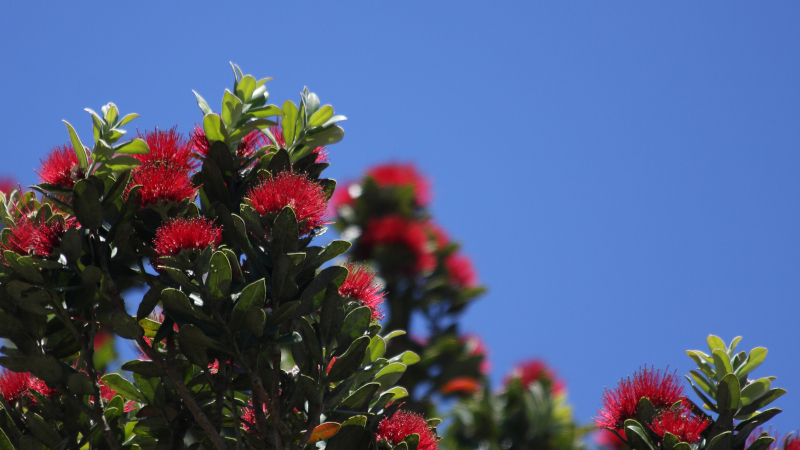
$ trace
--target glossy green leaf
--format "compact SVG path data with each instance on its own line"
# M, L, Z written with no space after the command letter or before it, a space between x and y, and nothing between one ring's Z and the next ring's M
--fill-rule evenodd
M212 113L205 116L203 120L203 126L207 139L211 142L218 141L223 142L227 142L228 133L224 123L220 116Z
M242 101L226 89L223 96L221 118L227 128L235 125L241 115L243 106Z
M139 390L129 381L116 373L110 373L103 376L101 380L105 385L114 390L119 394L128 399L143 402L145 398Z
M230 287L232 276L232 271L230 263L225 253L219 251L214 253L210 261L210 266L206 282L208 286L210 294L214 297L218 299L225 297L230 294Z
M321 126L327 122L333 115L334 111L332 105L325 105L318 109L311 117L309 121L309 127L316 127Z
M130 113L130 114L125 115L120 121L117 126L120 127L125 125L135 119L139 117L140 117L139 114L134 113Z
M406 369L405 365L401 363L391 363L380 370L376 375L374 381L380 383L382 391L391 388L400 378L404 373Z
M196 95L197 103L201 110L204 116L209 114L213 114L213 111L208 104L203 98L200 94L193 90L192 92Z
M256 82L255 78L250 75L245 75L238 83L235 92L236 96L243 102L247 102L251 97L256 88Z
M166 374L154 361L133 360L125 363L121 366L121 370L129 371L143 376L148 378L155 377L160 377Z
M745 377L762 364L766 357L768 352L766 348L762 347L757 347L751 350L746 361L736 372L736 374L740 379Z
M717 381L721 381L726 375L734 373L727 353L723 350L716 349L712 352L712 356L714 360L714 366L716 371L716 375Z
M282 122L283 137L288 149L294 142L296 134L296 124L298 116L298 110L296 105L292 101L288 100L284 102L282 109L284 114Z
M312 134L307 135L302 142L310 147L317 147L331 145L340 142L344 137L344 130L338 126L331 126L331 127L324 129Z
M770 390L771 384L770 380L766 377L750 382L750 383L742 389L741 396L742 404L746 406L752 403L762 397Z
M118 311L112 315L111 324L114 332L119 336L125 339L134 340L144 336L144 330L139 324L136 318L129 315L123 311Z
M78 159L79 167L85 171L88 167L88 159L86 153L85 148L72 125L68 121L63 121L67 127L71 142Z
M714 350L719 350L726 351L727 347L722 339L714 335L708 335L707 342L709 347L709 351L713 354Z
M246 286L242 291L235 305L232 317L232 326L235 330L239 330L245 327L245 316L247 312L256 307L260 308L263 307L266 299L266 286L265 279L262 278Z
M363 336L352 342L352 343L344 354L335 361L328 375L328 379L331 383L343 380L355 372L358 369L371 340L367 336Z
M139 138L132 139L134 140L126 142L114 147L114 151L118 153L129 154L149 154L149 147L146 142Z

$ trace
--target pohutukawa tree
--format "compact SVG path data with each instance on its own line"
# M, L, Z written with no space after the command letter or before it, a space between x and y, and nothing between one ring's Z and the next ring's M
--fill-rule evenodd
M489 387L489 352L480 337L459 329L459 316L483 291L471 261L431 215L432 185L411 163L388 163L369 168L363 178L340 187L322 174L336 155L329 147L343 139L340 115L305 88L298 103L268 104L267 79L258 80L234 66L234 87L224 92L219 114L195 93L203 117L186 138L173 127L146 131L127 141L123 128L138 115L122 115L112 102L91 114L94 144L87 146L67 122L69 141L52 149L36 171L41 182L26 192L10 179L1 179L0 337L7 339L0 358L0 445L1 450L134 449L398 449L578 450L585 447L584 436L592 427L575 425L565 384L542 359L520 362L497 389ZM699 368L686 377L703 405L692 403L678 375L645 367L606 393L595 424L605 430L600 445L617 450L800 450L800 441L793 434L780 439L759 428L781 410L766 407L786 391L771 386L774 377L748 378L766 356L765 348L736 353L737 337L729 346L710 335L710 353L688 352ZM114 335L136 347L139 358L121 365L121 373L105 373L114 354ZM344 238L322 246L314 242L333 223ZM451 418L443 440L436 433L442 414ZM128 293L146 291L140 300ZM406 334L413 322L422 326Z

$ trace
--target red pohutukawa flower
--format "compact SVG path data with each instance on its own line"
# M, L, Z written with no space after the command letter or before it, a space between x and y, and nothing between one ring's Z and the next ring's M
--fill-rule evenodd
M77 222L75 218L53 218L47 223L42 217L41 222L37 222L33 214L21 210L22 214L9 228L11 232L8 237L8 244L2 244L2 250L9 250L21 255L49 256L60 243L60 239L70 227L76 226ZM57 209L53 208L54 212L59 213Z
M398 411L390 418L385 418L379 423L376 436L377 440L385 440L393 446L397 445L407 436L411 434L419 434L419 443L417 448L420 450L437 450L439 440L433 431L428 425L426 420L422 415L406 411Z
M254 155L258 150L267 145L269 141L266 135L259 130L254 130L243 138L237 147L236 156L241 157L249 157ZM203 129L200 125L196 125L190 137L191 146L197 154L207 157L210 149L210 143Z
M442 394L446 394L457 393L469 395L477 391L481 387L477 379L470 377L457 377L444 384L440 390Z
M477 286L477 277L471 261L468 257L458 253L453 253L444 258L444 264L447 271L450 283L460 288L471 288Z
M524 362L516 366L512 371L506 381L506 385L512 379L519 379L522 386L526 387L533 383L538 381L549 382L553 393L557 394L563 391L564 387L564 383L556 377L552 370L547 365L544 361L537 359L532 359Z
M275 144L280 148L286 148L286 144L281 123L279 118L278 125L269 129L269 130L275 139ZM315 162L318 163L327 163L330 161L329 156L329 150L325 147L316 147L311 152L317 155Z
M793 434L786 437L783 444L783 450L800 450L800 436L797 434Z
M379 245L392 245L404 248L413 256L414 262L411 268L414 272L424 272L432 270L435 266L436 262L429 245L425 225L419 222L408 220L398 214L370 220L361 237L361 242L367 249Z
M7 195L11 193L13 190L18 189L18 185L17 181L10 177L0 177L0 192L1 192Z
M696 416L683 408L666 410L656 417L651 424L651 429L657 434L662 437L668 432L674 435L681 441L693 444L699 441L701 433L712 423L707 419Z
M437 224L431 221L426 223L426 227L427 231L431 237L436 246L437 250L444 250L450 243L450 239L447 233Z
M173 128L166 131L162 130L149 131L139 135L148 145L149 149L149 153L132 155L144 164L163 164L172 165L188 171L197 169L197 163L193 159L191 143L182 135Z
M222 228L213 226L213 221L203 218L194 218L188 219L178 218L170 221L157 229L153 245L156 252L161 257L178 255L182 250L203 250L210 245L215 247L221 243Z
M243 407L241 414L242 424L245 430L249 432L256 427L256 422L255 409L253 406L252 399L250 399L248 403L249 407ZM262 404L262 408L264 416L266 416L268 411L266 404Z
M286 205L292 207L300 227L299 231L301 236L306 235L326 223L327 203L325 192L319 184L309 179L304 175L296 174L289 171L284 171L268 179L263 180L256 186L249 189L247 201L260 215L271 215L280 213Z
M26 396L35 402L35 398L30 393L27 389L31 389L48 398L51 398L58 393L57 390L49 388L43 381L37 378L30 373L13 372L4 369L0 375L0 394L5 398L8 403L13 403Z
M639 402L642 397L646 398L652 403L656 410L663 410L684 399L685 395L683 386L679 378L674 374L663 373L659 370L648 369L646 367L633 375L633 379L629 378L620 381L614 390L605 390L603 397L603 407L598 413L598 417L593 419L599 427L604 427L617 430L622 429L625 420L635 418Z
M602 429L595 436L595 441L599 446L608 450L624 450L628 448L625 442L616 434L608 430ZM624 429L617 432L620 436L625 437Z
M352 186L356 186L356 182L349 181L337 186L331 199L331 205L334 211L338 207L346 205L351 206L355 203L355 199L352 195L350 191Z
M78 158L71 143L60 147L56 147L49 152L45 160L41 161L40 169L36 172L39 176L42 182L51 184L63 187L72 188L77 181L86 177L84 172L79 166Z
M343 296L359 302L371 310L371 320L381 319L384 317L379 306L383 303L385 294L379 285L375 284L374 280L376 273L369 270L363 266L352 263L348 263L345 267L348 269L349 273L339 290L339 294Z
M391 187L400 188L412 188L415 201L419 206L426 206L429 202L431 197L430 184L428 180L417 171L416 167L412 164L391 163L373 167L367 171L367 176L373 179L377 186L387 188Z
M188 173L185 168L166 164L156 164L149 162L137 168L132 172L131 179L126 190L125 196L126 200L132 187L136 185L142 185L139 191L140 207L150 206L164 201L178 203L185 199L193 199L197 193L197 189L193 185Z

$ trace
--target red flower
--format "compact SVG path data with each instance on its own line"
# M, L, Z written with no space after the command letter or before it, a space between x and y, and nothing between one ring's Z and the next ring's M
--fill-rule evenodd
M100 378L100 374L98 374L98 379L100 386L100 393L101 397L104 402L108 402L112 400L116 394L118 392L104 383ZM128 401L125 405L123 411L128 412L135 408L135 401ZM92 405L94 403L94 399L92 396L89 401Z
M413 192L415 202L421 206L425 206L429 203L431 195L429 181L417 171L416 167L412 164L391 163L373 167L367 171L367 176L373 179L377 186L384 188L411 188Z
M432 238L436 245L437 250L441 251L447 247L450 243L450 239L446 232L437 224L430 221L426 223L426 227L428 232Z
M113 335L107 331L101 330L96 333L94 342L94 346L95 350L99 350L107 344L113 341Z
M457 377L444 384L441 389L441 393L446 395L452 393L471 394L477 391L480 386L479 382L475 378L469 377Z
M383 302L385 294L379 285L374 284L375 272L370 271L363 266L352 263L348 263L345 267L348 269L349 273L339 290L339 294L350 299L358 301L371 310L371 320L382 319L384 316L379 307Z
M132 187L138 185L142 186L139 191L140 207L150 206L164 201L178 203L187 198L192 199L197 195L197 189L193 186L187 171L181 167L149 162L137 168L132 172L131 181L126 189L125 198L127 198Z
M20 215L9 228L11 232L8 236L8 244L2 244L2 249L11 251L24 256L33 255L46 257L51 255L53 251L60 243L60 239L69 228L75 226L77 222L75 218L64 218L54 217L48 222L44 222L44 216L36 223L35 212L19 209ZM53 212L59 214L59 210L52 208Z
M378 441L382 440L386 440L393 446L397 445L407 436L415 433L419 435L419 439L418 450L437 450L439 440L433 431L428 425L426 419L421 415L406 411L398 411L390 418L385 418L379 423L376 437Z
M155 250L161 257L178 255L182 250L203 250L210 245L215 247L221 243L222 228L213 226L213 221L205 218L194 218L188 219L178 218L170 221L157 229L153 245Z
M0 177L0 192L1 192L7 195L11 193L14 189L22 189L18 188L18 184L16 180L11 177Z
M268 144L268 139L266 135L259 130L254 130L244 137L237 147L236 156L241 157L251 157L260 149ZM209 157L210 143L202 127L197 124L194 130L190 137L191 146L195 152L205 157Z
M444 264L449 276L449 282L454 285L460 288L471 288L477 286L477 276L472 265L471 260L467 257L458 253L453 253L444 258Z
M487 348L483 341L479 336L472 334L466 334L459 339L465 345L469 355L472 356L480 356L483 358L480 364L479 369L480 372L485 375L489 373L491 369L491 365L489 361L489 353Z
M537 359L532 359L524 362L516 366L506 380L506 385L512 379L519 379L522 386L527 387L531 384L538 381L547 382L551 383L551 389L554 394L562 392L564 388L563 382L557 379L553 372L544 361Z
M618 436L609 430L601 429L595 436L595 441L599 446L609 450L625 450L628 448L625 442ZM619 435L625 437L624 429L618 431Z
M27 389L32 389L47 398L51 398L56 395L58 391L50 388L41 380L27 372L12 372L4 369L0 374L0 394L5 398L8 403L13 403L24 397L28 397L35 403L35 399Z
M349 181L337 186L331 199L331 205L333 210L342 206L346 205L353 206L355 202L355 198L351 194L351 187L356 186L356 182Z
M712 423L707 419L693 415L690 411L683 411L684 407L679 409L669 409L663 412L652 421L651 428L655 433L662 437L668 432L676 436L680 441L692 444L700 441L700 434Z
M251 432L256 426L255 408L253 407L252 398L248 402L249 407L243 407L241 414L242 425L247 432ZM262 404L262 409L265 416L267 415L267 408L266 404Z
M197 169L197 163L193 160L192 147L189 141L174 128L164 131L158 129L138 135L148 144L149 149L149 153L132 155L144 164L149 164L154 165L161 164L172 165L188 171Z
M268 179L265 179L255 187L249 189L247 201L260 215L271 215L280 213L283 208L287 206L292 207L300 227L299 231L301 236L306 235L326 223L327 201L325 193L319 184L300 174L284 171Z
M42 182L64 187L70 188L74 187L76 181L87 177L84 172L79 166L78 158L71 144L67 144L61 147L56 147L48 153L47 157L44 161L40 160L41 164L39 171L36 172L39 176Z
M370 220L361 238L361 243L367 250L374 246L389 245L402 247L413 255L412 270L416 272L424 272L432 270L435 266L436 262L429 245L425 225L419 222L408 220L398 215L394 215Z
M332 357L326 369L326 373L329 373L332 368L334 364L338 359L339 358L335 356L333 357Z
M646 367L633 375L633 379L621 380L613 391L606 389L603 396L603 409L598 412L598 417L594 419L598 427L605 427L617 430L623 428L625 420L635 418L639 401L643 397L648 398L656 410L663 410L668 408L685 397L684 389L678 377L674 374L662 373Z
M285 139L283 135L283 131L280 118L278 120L278 125L270 128L269 130L275 139L275 145L281 148L286 148L286 144ZM315 162L318 163L327 163L330 161L329 156L329 152L326 147L316 147L311 152L317 155Z
M800 438L797 434L793 434L786 437L784 441L783 450L800 450Z

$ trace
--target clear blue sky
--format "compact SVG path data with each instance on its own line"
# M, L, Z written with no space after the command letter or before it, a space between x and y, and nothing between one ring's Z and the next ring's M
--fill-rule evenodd
M475 259L481 278L492 290L463 318L466 329L482 334L491 348L495 383L518 360L532 356L546 357L567 381L578 419L588 421L599 405L602 390L646 363L686 372L693 366L683 350L703 347L706 334L715 333L727 340L742 333L744 347L767 346L771 352L759 375L778 375L777 384L791 391L776 405L790 409L773 422L784 432L800 427L800 304L800 151L800 3L794 2L459 2L306 2L296 9L285 2L81 2L5 4L0 19L2 170L32 184L39 157L68 138L61 119L73 122L84 139L91 140L90 117L81 109L115 101L124 112L138 112L140 129L176 126L186 133L200 117L191 88L216 105L231 82L230 59L258 77L275 76L270 88L274 102L297 98L305 84L347 117L345 141L331 148L333 178L357 177L366 166L389 159L416 161L435 181L435 214Z

